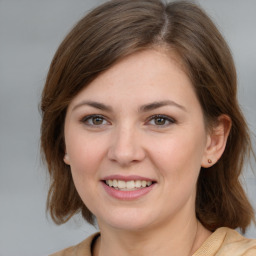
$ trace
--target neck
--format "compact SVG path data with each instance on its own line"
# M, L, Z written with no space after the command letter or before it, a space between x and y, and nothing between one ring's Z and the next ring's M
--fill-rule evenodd
M148 255L146 256L160 255L185 256L191 256L201 245L208 237L211 233L202 226L195 216L183 223L177 220L169 225L164 224L164 225L159 224L151 229L136 230L136 231L119 230L110 228L101 228L101 237L97 240L93 256L118 256L120 255L125 256L142 255L140 256Z

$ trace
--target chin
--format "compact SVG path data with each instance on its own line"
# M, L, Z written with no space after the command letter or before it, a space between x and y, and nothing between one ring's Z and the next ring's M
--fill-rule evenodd
M102 218L97 218L100 228L106 225L112 227L112 228L127 231L135 231L144 230L150 227L150 223L154 222L152 216L149 216L149 214L143 213L136 209L133 211L129 210L121 211L113 211L111 215L106 215Z

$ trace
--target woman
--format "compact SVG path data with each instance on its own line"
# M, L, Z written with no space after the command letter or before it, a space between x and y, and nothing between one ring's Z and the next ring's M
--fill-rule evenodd
M188 2L175 2L167 4L156 0L114 0L101 5L83 18L66 37L57 51L51 65L43 93L41 107L43 116L41 136L42 150L46 160L51 178L51 185L48 197L48 208L54 221L58 224L64 223L79 211L91 225L97 221L100 232L88 238L76 246L64 250L53 255L195 255L256 255L256 241L244 238L232 229L239 228L244 232L254 218L254 212L244 192L239 180L244 161L251 151L251 144L247 126L238 104L236 96L236 72L228 46L208 16L197 6Z

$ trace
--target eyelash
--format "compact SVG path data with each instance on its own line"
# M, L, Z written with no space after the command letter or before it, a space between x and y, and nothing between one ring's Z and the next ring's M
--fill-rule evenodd
M147 123L151 122L153 120L157 121L155 120L158 119L163 119L165 123L163 125L159 124L161 125L154 123L155 124L151 124L160 128L162 127L166 127L172 124L177 123L175 122L177 121L172 118L168 116L159 114L157 115L152 116L148 119ZM167 124L166 125L166 120L169 123Z
M146 124L150 124L150 125L155 126L159 128L166 127L172 124L176 123L176 120L168 116L159 114L158 115L154 115L148 118L148 119L146 122ZM95 115L90 115L82 118L81 121L84 124L89 125L87 126L99 127L103 125L109 124L109 123L106 118L102 115L94 114ZM156 121L158 119L162 119L164 122L164 124L156 124L154 121L154 124L151 124L149 123L154 120ZM99 118L103 123L99 124L93 124L93 118ZM168 124L165 123L168 122ZM105 123L103 122L107 122Z
M106 125L104 124L100 124L96 125L98 124L89 123L90 121L93 122L93 118L98 118L102 120L104 122L105 122L109 123L104 116L96 114L94 115L90 115L82 118L81 121L82 123L87 125L89 126L100 127L102 125Z

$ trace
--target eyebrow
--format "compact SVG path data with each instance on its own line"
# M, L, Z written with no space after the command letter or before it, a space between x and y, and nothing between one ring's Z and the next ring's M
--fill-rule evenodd
M152 111L152 110L166 106L173 106L179 108L184 111L187 111L185 107L179 104L174 101L169 100L166 100L162 101L158 101L143 105L140 107L139 108L139 112L145 112ZM85 106L89 106L108 112L113 112L113 108L111 106L103 104L103 103L92 101L83 101L73 107L72 111L73 111L78 108L85 105Z
M105 111L109 112L113 112L113 111L112 107L99 102L91 101L83 101L73 107L72 111L73 111L78 108L85 105L85 106L89 106Z
M152 111L152 110L166 106L173 106L179 108L184 111L187 111L185 107L179 104L174 101L168 100L163 100L165 101L161 101L153 102L149 104L142 105L139 109L139 112L145 112Z

